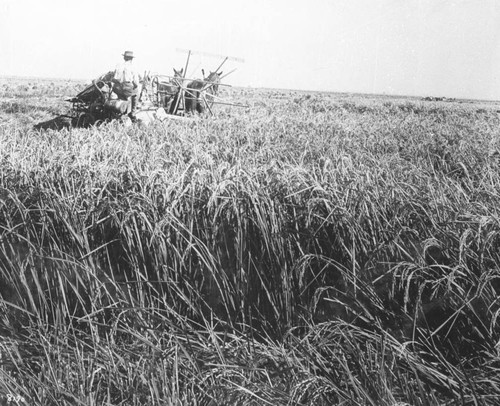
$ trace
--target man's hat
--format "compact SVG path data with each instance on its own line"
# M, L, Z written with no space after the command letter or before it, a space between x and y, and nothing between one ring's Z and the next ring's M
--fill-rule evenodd
M134 58L133 52L131 51L125 51L123 55L126 58Z

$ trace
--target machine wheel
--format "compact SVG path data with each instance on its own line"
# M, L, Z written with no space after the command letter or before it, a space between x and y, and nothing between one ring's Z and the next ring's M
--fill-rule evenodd
M72 118L68 116L59 116L56 125L58 129L67 128L71 128L72 126Z
M89 113L81 113L78 117L76 125L77 127L86 128L87 128L95 124L95 119L93 115Z

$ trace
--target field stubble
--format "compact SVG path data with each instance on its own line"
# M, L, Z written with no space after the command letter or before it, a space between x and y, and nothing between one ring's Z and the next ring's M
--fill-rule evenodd
M78 93L83 84L9 80L0 87L0 238L1 288L0 397L22 396L28 404L51 404L342 405L492 405L500 403L498 346L500 225L498 211L500 133L497 103L462 101L428 102L418 99L250 89L226 89L230 96L251 105L249 110L217 108L213 116L187 122L165 122L125 127L116 121L97 128L35 131L33 125L66 111L62 99Z

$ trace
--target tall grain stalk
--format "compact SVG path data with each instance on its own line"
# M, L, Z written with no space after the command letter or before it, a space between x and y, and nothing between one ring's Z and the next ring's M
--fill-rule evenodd
M186 123L170 122L124 128L119 123L83 130L38 132L15 126L0 134L0 239L2 330L0 390L21 395L38 404L214 404L397 404L433 405L448 402L495 404L498 400L498 215L496 206L500 173L493 160L498 143L498 120L492 112L454 104L444 106L412 101L320 95L283 97L270 93L266 97L247 95L256 108L240 117L224 110L213 117Z

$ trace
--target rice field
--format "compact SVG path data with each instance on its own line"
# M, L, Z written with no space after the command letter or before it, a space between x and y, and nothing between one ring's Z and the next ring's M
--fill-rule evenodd
M500 104L495 102L344 94L263 89L225 88L226 96L249 105L249 110L219 105L211 117L128 126L115 122L88 129L36 130L34 126L68 110L64 99L76 95L86 84L73 81L2 78L0 90L0 404L37 405L371 405L375 406L500 405L500 197Z

